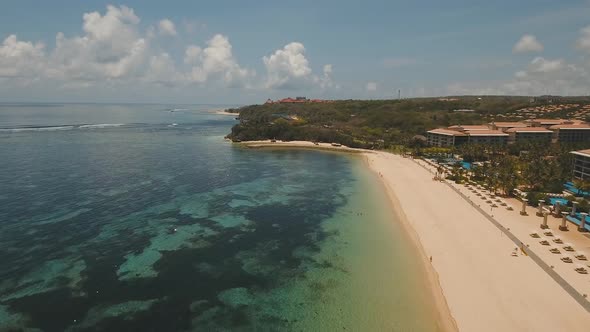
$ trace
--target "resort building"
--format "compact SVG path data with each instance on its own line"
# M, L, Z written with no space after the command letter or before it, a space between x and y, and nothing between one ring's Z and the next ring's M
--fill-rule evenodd
M478 130L476 131L472 131L468 132L468 142L474 144L494 144L503 145L507 143L509 135L501 131L495 130Z
M433 129L427 132L428 144L432 146L452 146L464 143L485 144L502 144L528 141L532 141L549 144L553 142L590 142L590 125L580 120L558 119L531 119L520 122L492 122L486 125L455 125L444 128Z
M485 131L489 130L488 126L484 125L454 125L447 128L448 129L462 132L481 131Z
M509 135L500 131L488 129L486 126L452 126L448 128L440 128L428 131L427 134L427 141L429 145L442 147L459 145L464 143L483 144L506 144L508 140Z
M566 119L528 119L530 120L526 120L523 122L533 127L543 127L548 128L552 126L564 124L577 124L581 123L581 121L577 121Z
M490 129L495 130L499 130L503 132L505 132L510 129L515 128L524 128L529 127L529 125L525 123L521 122L493 122L488 124L489 128Z
M443 147L459 145L463 143L466 143L468 139L467 134L459 131L448 129L442 128L427 131L427 139L428 145L433 146Z
M573 177L577 179L590 179L590 149L588 150L573 151L571 152L574 156Z
M548 128L553 132L553 140L560 142L590 142L590 125L586 124L560 124L558 125L554 125Z
M553 132L543 127L517 127L504 130L509 135L508 142L512 143L521 142L533 142L544 143L548 144L552 142Z

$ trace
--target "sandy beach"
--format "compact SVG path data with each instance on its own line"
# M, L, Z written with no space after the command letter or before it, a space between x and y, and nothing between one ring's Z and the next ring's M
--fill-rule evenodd
M226 112L224 109L215 109L217 110L212 110L209 112L214 113L220 115L224 115L239 116L239 113Z
M467 201L445 183L433 181L432 174L411 159L387 153L333 146L325 143L318 145L308 142L275 142L243 142L250 148L307 148L334 151L364 153L368 167L381 179L397 215L422 255L438 308L447 330L474 331L589 331L590 313L529 257L521 253L516 257L511 255L516 245ZM540 218L522 217L517 213L521 205L509 201L517 211L495 211L495 216L512 228L517 237L528 245L527 231L538 226ZM560 261L532 243L530 249L539 254L540 258L555 266L555 271L561 275L580 292L590 291L588 275L579 275L569 266L558 265ZM589 242L578 234L563 235L564 242L570 241L580 247ZM557 221L552 219L549 226L556 227ZM534 215L533 209L529 207L529 214Z
M527 256L521 255L514 257L510 255L516 245L465 200L445 184L432 180L432 174L419 166L412 160L394 155L380 152L366 155L369 167L380 175L394 204L400 207L406 221L416 235L425 255L432 258L432 265L451 313L460 331L589 331L590 314L555 282L552 278Z
M241 142L241 146L242 145L249 148L291 148L308 149L323 150L343 152L354 153L370 153L373 151L348 147L344 146L334 146L328 143L317 143L317 145L311 142L303 141L290 141L286 142L282 141L271 142L270 140L265 140L263 141L247 141Z

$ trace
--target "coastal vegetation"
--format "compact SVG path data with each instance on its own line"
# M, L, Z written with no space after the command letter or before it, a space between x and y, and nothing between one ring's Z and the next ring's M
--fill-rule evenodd
M528 143L501 145L481 145L469 144L448 148L421 148L413 149L412 153L417 157L430 158L441 164L451 165L451 169L448 173L447 178L458 183L469 181L482 185L491 191L507 195L512 195L515 188L525 192L530 205L537 207L539 200L544 200L549 204L549 197L557 195L561 195L564 190L564 183L573 181L573 186L578 189L567 198L567 205L571 208L573 201L579 202L578 211L589 212L590 204L586 199L587 193L590 189L590 182L582 180L572 180L572 166L573 160L571 151L590 148L590 143L568 144L556 144L544 145ZM471 167L469 171L463 167L463 162L469 163ZM457 159L460 155L461 161Z
M447 178L457 182L474 181L495 192L510 196L516 188L525 192L533 206L541 199L547 199L549 194L561 194L564 188L563 184L572 180L572 151L590 148L590 143L568 144L552 144L518 143L506 145L489 145L467 144L451 147L430 147L426 145L425 132L434 128L460 124L464 125L488 123L495 121L521 121L527 117L572 118L587 120L585 110L590 109L590 97L550 97L470 96L466 97L426 98L394 100L347 100L316 103L277 103L249 106L228 110L239 114L240 123L234 126L228 138L238 141L274 139L285 141L300 140L318 142L338 143L351 147L386 150L400 154L411 154L415 157L426 157L434 159L442 164L452 165L451 171L447 173ZM590 183L577 181L573 184L580 190L573 195L581 196L590 189ZM449 159L477 165L468 171L458 162L453 164ZM590 205L582 198L575 198L580 200L580 207L583 211Z
M422 98L391 100L345 100L320 103L277 103L247 106L227 111L239 113L240 123L233 127L227 138L235 140L261 140L266 139L289 140L301 140L338 143L352 147L382 149L390 149L397 146L412 147L424 145L422 135L430 129L458 124L480 124L496 121L522 120L524 115L531 114L531 109L541 109L557 101L550 99L510 96L469 96L468 97ZM578 108L559 108L549 115L553 117L581 116L577 112L590 102L590 98L578 97L570 97L559 101L570 103L575 102Z

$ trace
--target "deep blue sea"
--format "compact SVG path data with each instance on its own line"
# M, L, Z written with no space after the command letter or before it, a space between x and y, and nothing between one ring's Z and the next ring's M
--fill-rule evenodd
M376 183L362 168L360 158L312 151L261 151L242 148L222 139L237 121L231 116L206 111L212 106L196 105L0 104L0 330L61 331L178 331L259 330L408 329L423 331L436 331L431 300L418 276L420 270L404 252L409 247L388 215L374 199Z

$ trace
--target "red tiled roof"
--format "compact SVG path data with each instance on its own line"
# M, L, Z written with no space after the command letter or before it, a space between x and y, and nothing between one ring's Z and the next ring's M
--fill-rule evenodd
M529 126L525 123L519 122L492 122L491 125L495 125L497 127L507 127L518 128L516 127L522 128L527 127Z
M586 149L584 150L572 151L571 153L579 155L581 155L585 156L590 157L590 149Z
M489 130L489 128L485 125L454 125L449 127L448 128L448 129L455 130L474 131L485 130Z
M501 131L495 130L479 130L477 131L469 132L469 136L507 136L509 135Z
M549 130L544 128L545 127L526 127L522 128L511 128L505 131L506 133L519 132L525 132L544 133L551 133L553 132Z
M428 133L445 135L450 136L467 136L465 133L453 130L442 128L439 128L435 129L428 131Z
M559 125L554 125L549 127L549 129L553 130L572 129L586 129L590 130L590 126L586 124L557 124Z

